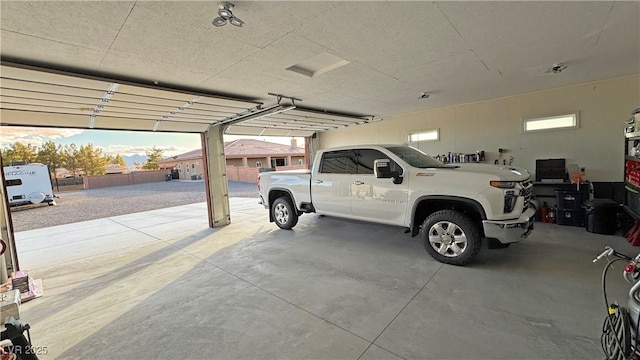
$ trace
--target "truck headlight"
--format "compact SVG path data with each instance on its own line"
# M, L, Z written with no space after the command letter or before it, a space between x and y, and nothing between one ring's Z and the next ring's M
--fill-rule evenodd
M490 185L493 187L500 188L507 188L512 189L516 187L517 182L513 181L499 181L493 180L495 181L490 181Z

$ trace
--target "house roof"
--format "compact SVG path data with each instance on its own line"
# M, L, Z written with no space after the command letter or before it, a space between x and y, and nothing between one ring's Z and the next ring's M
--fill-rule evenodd
M262 156L285 155L292 155L303 156L305 151L304 148L280 144L264 141L249 139L240 139L229 142L225 142L225 154L227 158L241 158L247 156ZM158 162L160 164L186 160L196 159L202 157L202 149L197 149L192 151L163 159Z
M158 161L159 164L174 162L179 161L195 159L202 158L202 153L203 155L202 149L197 149L185 153L169 157Z
M263 141L251 139L241 139L225 143L225 154L227 158L242 157L250 155L266 156L275 155L296 155L303 156L305 151L303 148Z
M106 172L107 174L112 173L118 173L123 172L121 173L127 172L128 174L129 170L128 167L119 165L120 164L108 164L106 167Z

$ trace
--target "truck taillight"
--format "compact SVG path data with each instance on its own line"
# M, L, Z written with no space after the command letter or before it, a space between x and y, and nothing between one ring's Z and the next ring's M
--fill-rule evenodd
M257 183L258 191L260 191L260 175L257 175Z

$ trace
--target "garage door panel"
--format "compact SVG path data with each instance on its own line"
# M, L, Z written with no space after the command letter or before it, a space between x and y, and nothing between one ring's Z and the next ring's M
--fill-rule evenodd
M0 72L2 75L3 83L5 78L18 79L29 81L70 86L82 88L99 89L108 89L110 82L79 77L65 75L42 71L33 70L9 66L0 66Z
M178 108L184 104L184 101L173 99L154 98L132 94L128 94L117 92L116 91L110 100L117 104L120 101L125 101L130 103L145 104L151 104L160 106L164 107L167 111L171 111Z
M34 82L10 79L3 77L0 85L4 89L18 89L32 92L56 94L61 94L77 96L92 97L102 97L108 87L104 89L98 89L74 87L58 84L51 84L39 82Z
M254 107L262 104L261 102L246 100L248 101L230 99L226 98L220 98L204 96L199 100L198 99L197 104L201 104L233 108L234 114Z
M162 121L159 125L157 130L160 131L186 132L200 133L206 131L209 125L207 124L185 123L179 123L168 121Z
M59 101L43 99L36 99L20 97L3 95L2 98L3 106L7 104L21 104L39 106L46 108L52 106L65 106L78 108L83 107L88 107L93 105L93 103L87 100L83 101Z
M196 96L191 94L186 93L174 92L165 90L149 88L124 84L120 84L117 89L117 92L123 94L134 94L138 96L146 97L150 98L167 99L178 101L183 103L191 100Z
M273 128L269 129L264 127L246 126L241 124L239 125L233 125L226 128L225 134L234 135L243 135L266 136L284 136L307 137L312 135L316 132L312 130L294 129L296 130L288 129L283 129Z
M158 120L159 116L155 114L145 114L138 112L125 112L109 110L103 110L98 113L100 117L105 117L116 118L125 117L133 119L140 119L153 121Z
M155 120L146 120L131 118L120 117L102 116L98 115L95 119L94 128L109 129L121 129L144 130L152 130L155 124Z
M77 107L67 106L56 106L44 107L36 105L19 104L9 103L3 103L3 108L10 110L31 111L35 112L46 113L50 112L52 113L75 114L87 114L87 112L81 110Z
M82 115L63 113L51 113L2 109L0 112L0 124L5 125L43 126L56 127L69 127L84 128L88 127L89 121L89 115Z
M67 102L74 102L85 103L90 104L94 106L101 100L102 95L98 96L88 97L82 97L71 95L31 92L26 90L12 89L8 89L2 88L1 93L2 97L6 96L10 96L20 98L39 100Z

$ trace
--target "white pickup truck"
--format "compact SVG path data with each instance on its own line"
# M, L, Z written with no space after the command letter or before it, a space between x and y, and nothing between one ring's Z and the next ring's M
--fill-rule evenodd
M466 265L476 257L484 237L494 247L504 247L527 237L532 230L535 210L530 203L533 186L528 172L520 168L482 164L464 163L452 165L444 164L419 150L405 145L362 145L318 150L311 170L299 170L261 173L258 179L260 201L269 211L269 219L283 229L291 229L296 225L301 214L314 212L320 214L405 227L413 236L420 235L427 252L438 261L455 265Z

